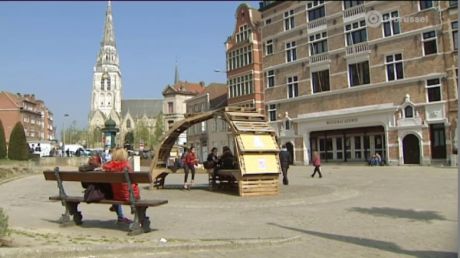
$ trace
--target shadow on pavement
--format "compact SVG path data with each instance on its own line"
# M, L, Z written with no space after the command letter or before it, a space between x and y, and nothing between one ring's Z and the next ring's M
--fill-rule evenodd
M436 251L424 251L414 250L416 251L402 249L399 245L391 242L370 239L348 236L333 234L301 229L280 225L276 223L267 223L270 225L291 230L315 236L337 241L373 248L394 253L414 256L420 258L436 257L437 258L452 258L457 257L457 253L452 252Z
M391 208L387 207L376 207L368 208L354 207L348 210L351 211L358 212L376 216L395 218L404 218L414 220L419 220L428 222L432 220L446 220L446 218L434 211L417 211L409 209L408 210Z
M72 223L68 226L64 226L67 227L74 227L89 228L106 229L119 231L123 232L124 231L128 232L129 230L129 224L123 223L118 223L117 224L116 219L110 220L85 220L83 217L83 224L79 225L76 225ZM57 224L57 225L61 226L61 223L57 220L52 220L44 219L44 221L45 221ZM157 230L152 228L150 232L156 231Z

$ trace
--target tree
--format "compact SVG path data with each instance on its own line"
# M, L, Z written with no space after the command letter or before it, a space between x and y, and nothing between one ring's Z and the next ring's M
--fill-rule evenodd
M8 151L8 158L11 160L28 160L29 156L29 146L26 140L25 132L22 123L18 122L17 122L11 133L9 142Z
M4 129L1 119L0 122L0 159L2 159L6 158L7 154L6 141L5 136Z
M161 142L160 141L164 133L164 129L163 114L160 112L157 117L156 119L153 142L154 142L154 145L156 145Z
M135 145L139 146L140 143L149 143L149 130L148 125L146 121L140 119L136 124L135 134L134 135L134 141Z
M128 144L131 145L134 143L134 133L131 131L130 131L126 133L125 136L124 140L124 144Z

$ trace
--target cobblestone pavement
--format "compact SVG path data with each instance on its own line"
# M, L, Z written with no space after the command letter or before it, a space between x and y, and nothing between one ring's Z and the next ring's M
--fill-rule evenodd
M312 167L293 166L289 171L290 185L281 187L280 194L276 196L254 197L240 197L228 191L212 192L208 190L206 175L199 174L191 191L181 190L183 173L172 174L166 178L166 189L160 190L142 189L141 196L146 199L169 199L169 204L147 210L152 222L153 232L133 237L126 236L127 227L114 224L115 215L105 205L81 204L84 222L83 226L60 227L56 222L63 210L60 202L48 202L48 196L58 194L56 182L46 182L41 175L33 175L0 185L0 207L4 208L9 217L13 247L0 249L0 257L61 257L334 257L457 257L457 169L438 167L404 166L369 167L363 166L323 165L323 178L311 178ZM81 186L77 183L65 183L68 194L81 194ZM129 215L129 207L124 206L125 213Z

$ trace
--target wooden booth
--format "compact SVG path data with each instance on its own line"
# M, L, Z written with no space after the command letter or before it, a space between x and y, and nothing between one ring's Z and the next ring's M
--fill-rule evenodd
M238 191L240 196L276 195L279 191L279 177L280 173L279 150L276 140L274 129L269 126L264 115L257 112L252 108L234 107L230 106L222 109L191 115L180 121L175 123L171 129L166 133L162 141L156 151L151 167L152 178L155 178L156 187L164 185L166 176L172 171L167 166L171 151L179 135L193 125L210 119L215 116L219 116L227 122L230 126L233 136L236 153L234 153L238 163L238 169L226 170L218 171L232 176L238 184Z

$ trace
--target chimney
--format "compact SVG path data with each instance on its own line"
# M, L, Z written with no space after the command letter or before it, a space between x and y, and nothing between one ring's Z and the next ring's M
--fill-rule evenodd
M199 83L201 87L205 87L205 82L204 81L200 81Z

